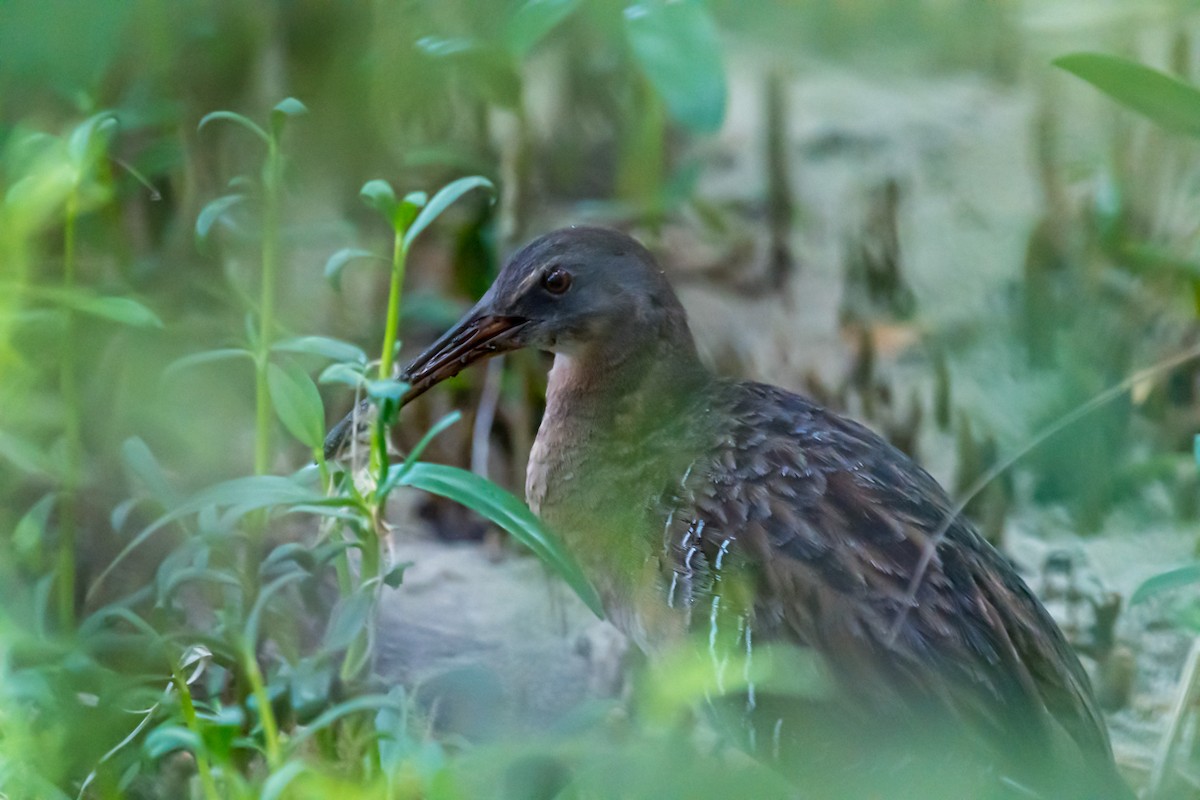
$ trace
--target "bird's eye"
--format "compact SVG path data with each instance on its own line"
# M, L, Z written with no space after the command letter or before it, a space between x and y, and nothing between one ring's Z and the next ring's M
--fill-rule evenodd
M553 267L544 274L541 281L542 287L547 291L553 294L563 294L570 288L572 281L572 275L567 271L559 267Z

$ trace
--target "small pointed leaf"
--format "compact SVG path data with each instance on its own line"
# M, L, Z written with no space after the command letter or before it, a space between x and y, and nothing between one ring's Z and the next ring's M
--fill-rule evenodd
M276 351L300 353L318 356L341 362L366 363L367 357L362 349L352 344L334 338L321 336L302 336L282 340L273 345L272 349Z
M246 196L242 194L233 194L219 197L206 204L198 215L195 227L195 234L198 244L202 244L208 237L212 228L230 209L246 200Z
M492 182L481 176L470 176L455 180L438 191L419 213L411 225L405 231L403 238L403 248L408 249L417 236L447 208L467 192L477 188L495 189Z
M247 117L234 112L221 110L208 113L198 122L197 131L201 130L207 125L214 121L223 120L232 122L245 128L253 133L265 143L269 142L269 136L265 130Z
M365 183L360 191L360 197L367 206L375 210L391 223L395 216L397 209L397 201L394 190L386 180L375 179Z
M324 406L316 386L306 372L291 365L268 364L268 381L271 399L277 414L289 432L309 448L321 448L324 438Z
M270 115L272 130L277 138L288 118L308 114L308 108L300 101L292 97L287 97L274 106Z
M360 259L375 259L381 261L385 260L368 250L357 248L342 248L334 253L327 261L324 268L324 276L335 291L340 291L341 274L346 266L352 261Z

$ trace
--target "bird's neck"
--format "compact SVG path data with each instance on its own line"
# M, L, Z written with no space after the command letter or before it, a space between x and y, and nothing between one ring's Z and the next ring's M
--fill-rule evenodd
M571 428L596 427L606 435L637 435L660 427L693 402L696 394L712 381L712 376L700 361L687 327L680 331L668 331L657 339L618 335L575 353L556 355L547 390L547 416Z

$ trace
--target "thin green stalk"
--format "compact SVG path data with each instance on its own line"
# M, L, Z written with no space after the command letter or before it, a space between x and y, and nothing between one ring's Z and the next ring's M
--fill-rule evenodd
M193 732L202 743L203 734L187 681L176 666L173 670L173 679L180 696L182 713L187 728ZM195 753L196 764L205 800L221 800L221 795L218 791L212 773L210 762L206 751L202 748Z
M278 726L262 674L253 651L244 651L243 656L243 670L259 709L259 715L263 733L268 768L273 771L280 766L282 755Z
M395 235L385 332L379 370L379 378L386 379L391 377L394 364L394 354L398 333L400 305L407 253L403 243L403 231L397 231Z
M280 156L277 142L273 137L269 143L264 188L264 226L262 251L259 331L256 356L256 429L255 474L264 474L269 470L272 418L268 382L268 365L274 327L276 278L278 271L279 249Z
M59 509L58 588L58 614L60 626L64 631L73 628L75 616L75 591L76 569L75 553L77 520L76 495L81 467L81 435L80 402L76 364L77 337L74 312L68 307L65 311L64 341L60 358L60 389L64 406L64 431L65 453L63 469L63 488ZM76 278L76 226L78 214L78 196L75 190L68 195L65 212L63 288L68 291L74 288Z

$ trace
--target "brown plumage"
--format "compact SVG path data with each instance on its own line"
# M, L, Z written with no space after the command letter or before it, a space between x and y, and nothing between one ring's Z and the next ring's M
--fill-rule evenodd
M777 387L713 377L700 362L681 305L647 250L616 231L581 227L551 232L515 255L476 308L405 371L415 396L482 357L526 345L555 352L544 418L531 454L526 490L529 504L566 541L602 595L611 620L651 655L697 630L714 648L747 653L770 640L798 645L817 655L836 690L809 720L798 703L786 725L809 748L815 724L841 726L840 737L851 742L866 729L892 731L900 745L929 726L942 727L942 738L973 742L968 750L995 764L995 781L1051 796L1128 795L1113 766L1109 741L1086 675L1052 619L1013 569L964 519L949 520L953 504L929 474L869 430ZM777 750L784 718L774 703L768 723ZM770 705L749 687L746 711ZM346 426L331 434L330 450L337 450Z

